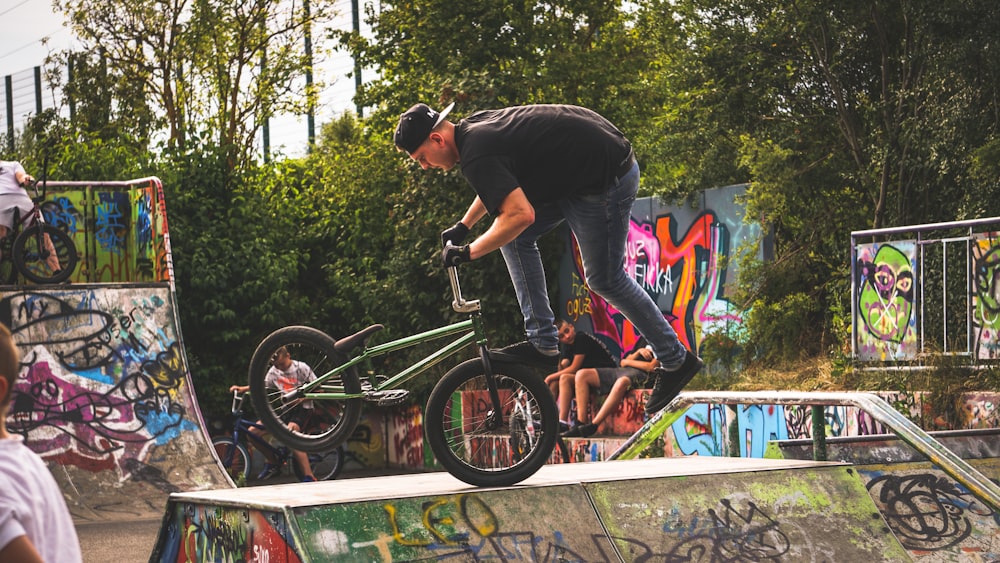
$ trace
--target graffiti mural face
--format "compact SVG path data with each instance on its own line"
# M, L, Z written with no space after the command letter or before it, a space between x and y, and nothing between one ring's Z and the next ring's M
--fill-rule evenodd
M911 262L907 255L893 246L881 245L872 261L860 260L859 269L861 276L859 305L861 314L867 328L871 335L881 340L900 343L905 336L912 312L914 293L914 277Z

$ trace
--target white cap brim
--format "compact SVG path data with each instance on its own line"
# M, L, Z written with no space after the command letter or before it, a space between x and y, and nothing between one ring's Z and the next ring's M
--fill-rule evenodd
M437 119L434 124L432 130L445 120L446 117L455 106L455 102L453 102L447 106L442 110L440 112Z

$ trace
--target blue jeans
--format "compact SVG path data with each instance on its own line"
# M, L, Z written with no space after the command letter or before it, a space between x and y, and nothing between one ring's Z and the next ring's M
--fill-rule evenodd
M630 225L631 210L639 185L639 168L637 163L619 182L604 193L572 196L535 208L535 222L511 242L501 248L522 311L527 339L540 349L558 349L558 341L554 315L548 297L547 285L537 244L538 238L566 221L577 240L581 254L586 282L590 288L623 314L647 340L664 368L673 369L680 366L687 351L650 296L624 270L625 248Z

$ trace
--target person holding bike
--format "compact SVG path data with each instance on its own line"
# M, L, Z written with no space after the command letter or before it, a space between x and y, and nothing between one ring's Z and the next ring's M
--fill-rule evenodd
M36 180L26 172L21 163L17 161L0 161L0 238L5 238L14 226L16 209L23 218L33 211L34 204L24 187ZM58 256L49 238L46 234L44 243L49 251L46 263L54 277L61 269Z
M394 136L394 144L424 169L435 168L447 171L458 165L477 195L460 221L442 232L442 263L449 268L501 249L522 311L527 340L498 350L521 361L555 369L558 339L537 241L543 235L565 221L577 241L588 287L625 315L651 345L663 368L645 408L649 415L665 407L704 365L699 357L685 348L650 296L623 269L632 208L638 190L640 171L629 141L612 123L592 110L572 105L532 105L480 111L454 124L446 119L455 103L439 112L420 102L401 114ZM471 228L488 213L495 218L489 228L469 244L462 245Z
M287 347L281 346L274 354L271 367L264 378L267 387L286 392L300 384L316 379L314 372L306 363L292 359ZM311 401L304 401L289 411L285 421L290 430L296 431L300 430L313 406ZM302 482L311 482L316 481L307 453L299 450L291 450L303 472ZM257 478L261 480L270 479L280 472L281 466L270 452L261 450L266 460L265 466ZM257 426L251 427L249 431L262 438L267 432L259 426L263 424L259 420ZM243 393L249 391L249 386L231 385L230 392L237 391Z

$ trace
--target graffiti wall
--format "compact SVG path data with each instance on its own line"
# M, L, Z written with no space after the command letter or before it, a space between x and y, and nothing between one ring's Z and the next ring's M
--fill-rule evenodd
M662 476L663 466L640 461L618 462L629 479L604 477L581 483L456 491L446 475L439 481L404 475L395 480L397 490L370 490L368 495L334 502L292 504L284 514L268 511L269 503L250 502L242 512L225 507L228 497L173 500L152 561L177 563L189 561L347 562L458 561L551 562L672 561L910 561L903 549L886 527L855 472L842 466L790 470L727 472L724 480L716 473Z
M917 284L916 275L916 244L912 241L896 241L889 243L878 243L855 246L856 258L855 271L858 278L855 284L857 291L857 357L862 360L892 361L915 357L918 351L917 330L917 309L914 305Z
M973 311L974 357L981 359L1000 359L1000 233L992 232L979 235L974 240L972 246L973 277L972 292Z
M733 259L741 245L750 244L760 248L760 228L744 221L745 213L736 200L745 190L745 184L706 191L693 206L666 206L654 198L641 198L634 204L626 257L626 270L655 301L687 348L697 349L705 335L717 332L735 336L741 331L742 319L729 299L737 277ZM631 349L639 337L631 323L618 311L589 289L586 283L575 242L569 237L565 257L560 269L560 307L554 307L556 314L573 322L577 328L595 335L613 351L620 354Z
M73 516L86 520L137 514L160 514L170 492L232 486L219 469L207 445L182 346L172 294L166 283L124 286L70 286L57 290L0 292L0 320L10 327L23 359L7 422L10 431L25 437L25 443L48 463L65 494Z
M73 182L50 182L47 187L47 199L41 205L46 221L70 235L78 250L80 262L71 279L74 283L87 282L93 283L170 281L172 275L169 254L169 239L162 185L156 177L126 182L87 183Z

